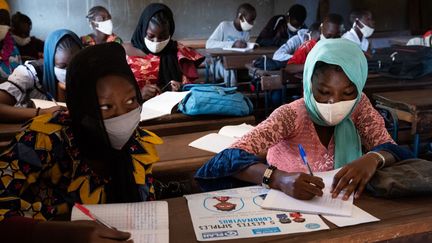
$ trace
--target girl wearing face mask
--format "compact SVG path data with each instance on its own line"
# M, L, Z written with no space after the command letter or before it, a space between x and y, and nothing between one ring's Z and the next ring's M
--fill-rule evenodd
M113 33L113 27L112 18L108 10L101 6L95 6L90 9L86 18L88 19L90 28L95 32L81 37L82 44L86 47L87 46L99 44L109 42L116 42L121 44L123 43L122 39Z
M46 39L44 51L45 60L32 61L28 61L22 65L18 66L9 77L7 81L0 84L0 122L23 122L36 116L57 111L66 108L58 106L45 109L34 107L30 99L64 100L64 90L65 84L66 68L73 56L81 50L81 43L78 37L72 32L68 30L58 30L51 33Z
M28 16L18 12L12 16L11 21L11 30L12 36L19 50L20 55L23 62L30 60L37 60L43 58L43 52L44 42L41 40L33 36L29 36L32 28L32 21Z
M197 68L205 58L193 49L188 48L173 40L175 25L172 12L166 5L158 3L152 3L145 8L141 16L130 43L123 44L128 56L127 60L134 74L145 100L149 99L166 90L179 91L182 84L190 83L198 78Z
M17 47L12 37L10 30L10 16L8 10L4 9L0 9L0 68L0 78L6 79L13 71L17 66L21 64L21 58Z
M321 178L309 175L298 150L298 145L302 144L306 152L313 172L327 171L340 168L334 179L332 191L334 198L344 189L342 196L345 200L355 192L355 197L359 197L368 181L374 174L377 168L390 165L397 160L409 158L410 154L400 149L391 138L384 125L384 121L380 115L373 107L368 99L362 92L367 76L367 61L358 46L347 40L339 38L319 41L309 54L306 61L303 76L304 98L282 106L273 112L268 119L264 121L243 137L211 160L198 171L196 175L204 187L213 181L214 185L222 185L233 182L226 179L228 175L247 182L259 184L263 181L264 172L272 165L273 172L266 183L269 187L278 189L293 197L306 200L318 196L322 196L324 183ZM214 178L225 178L215 182ZM261 157L266 154L266 160ZM365 148L364 154L361 147Z
M68 68L67 81L67 102L69 113L48 114L34 119L32 123L0 158L3 163L10 164L0 168L0 174L5 176L1 181L5 182L10 166L14 166L15 177L2 185L7 188L1 195L0 209L4 212L0 229L0 239L11 235L16 242L60 242L68 238L67 242L126 242L131 234L107 228L91 221L49 221L56 217L66 217L75 202L85 204L117 203L146 201L156 199L153 185L152 166L158 159L154 145L162 143L161 139L152 133L138 127L142 101L140 91L133 74L127 63L124 49L117 43L106 43L86 48L75 56ZM29 153L36 155L28 157ZM20 149L25 146L25 150Z

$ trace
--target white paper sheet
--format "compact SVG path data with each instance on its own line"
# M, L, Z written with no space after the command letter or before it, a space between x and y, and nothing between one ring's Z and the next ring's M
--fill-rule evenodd
M258 186L247 187L190 195L186 195L195 233L198 241L209 241L246 238L285 234L323 230L329 228L319 216L270 210L264 210L260 206L268 190ZM281 217L290 222L281 222Z
M227 47L223 48L223 50L231 51L244 52L250 51L254 49L255 45L257 45L256 43L252 43L248 42L247 45L247 47L243 48Z
M253 126L244 123L239 125L233 125L225 126L220 129L217 134L213 133L208 134L190 143L189 146L215 153L218 153L227 148L232 144L239 138L254 128Z
M148 120L167 115L171 114L172 109L191 91L175 92L167 91L148 100L142 105L141 120L142 121Z
M332 198L330 192L333 178L337 171L336 169L332 171L315 173L315 176L321 177L323 179L325 186L322 197L315 197L310 200L301 200L293 198L278 190L270 190L262 206L263 208L287 211L297 211L305 213L318 214L345 216L351 216L353 205L353 195L346 201L342 200L343 195L342 191L337 198Z
M130 232L135 243L143 243L152 242L169 243L169 230L168 207L167 202L161 201L155 202L126 203L118 204L109 204L85 205L91 212L109 224L120 230ZM89 220L89 218L79 210L74 207L72 210L71 220Z
M38 108L45 109L50 108L58 105L66 107L66 103L62 102L57 102L57 105L55 102L46 100L36 99L31 99L33 102L35 106L36 107L40 107Z
M325 218L339 227L349 226L354 225L372 222L380 221L381 220L377 218L365 211L354 205L353 207L352 214L351 216L335 216L323 215L324 219Z

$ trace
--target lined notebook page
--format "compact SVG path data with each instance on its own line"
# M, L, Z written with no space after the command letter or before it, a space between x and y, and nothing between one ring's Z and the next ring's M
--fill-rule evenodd
M153 119L161 116L171 114L172 109L191 91L177 92L167 91L148 100L142 105L141 120L142 121Z
M55 102L46 100L36 99L32 99L30 100L34 103L35 107L38 107L42 109L50 108L58 105L66 107L66 103L62 102L57 102L57 105Z
M317 176L322 178L325 185L322 197L315 197L310 200L301 200L293 198L278 190L270 190L265 199L261 207L268 209L272 209L286 211L297 211L305 213L344 216L351 216L353 208L353 193L347 201L341 200L344 194L342 191L337 198L332 198L330 192L333 179L338 170L333 170L333 171L313 173Z
M135 243L158 242L165 243L169 243L169 230L168 207L168 203L164 201L157 201L155 202L125 203L119 204L107 204L85 205L91 212L109 224L122 231L130 232ZM71 220L89 220L89 218L80 211L74 207L72 210Z

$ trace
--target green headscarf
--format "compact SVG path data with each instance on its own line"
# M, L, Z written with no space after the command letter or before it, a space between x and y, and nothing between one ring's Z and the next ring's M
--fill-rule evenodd
M315 104L312 90L312 76L315 68L315 64L319 61L340 66L351 82L355 84L358 92L356 103L349 114L340 123L335 126L334 134L335 148L335 168L339 168L352 161L362 156L361 142L356 128L350 117L352 112L360 100L363 88L367 79L368 69L366 58L357 44L345 39L339 38L337 39L328 39L319 41L308 55L304 67L303 79L304 93L304 99L308 113L313 122L322 126L327 126L326 122L322 119Z

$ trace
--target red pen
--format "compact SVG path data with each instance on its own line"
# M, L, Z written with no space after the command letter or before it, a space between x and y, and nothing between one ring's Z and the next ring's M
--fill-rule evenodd
M108 228L116 230L116 228L110 225L92 213L91 214L90 210L85 207L85 206L78 203L75 203L75 207L77 208L83 213L91 219L96 222L107 227Z

